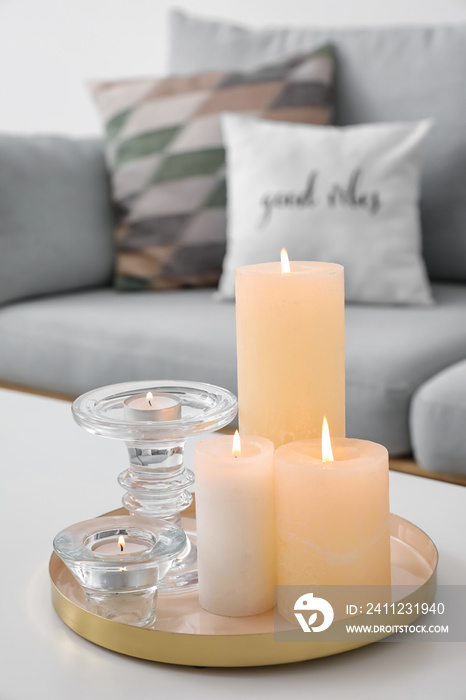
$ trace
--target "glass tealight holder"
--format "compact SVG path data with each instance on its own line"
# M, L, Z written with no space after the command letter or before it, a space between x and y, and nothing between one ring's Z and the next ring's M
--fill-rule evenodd
M72 409L76 422L92 434L125 441L129 459L128 468L119 475L118 480L124 490L123 505L132 515L145 518L148 523L155 517L180 526L182 513L191 505L194 473L184 465L184 452L186 440L194 436L209 433L223 428L233 420L237 411L237 399L231 392L220 387L200 382L155 380L130 382L101 387L80 396L74 403ZM161 584L160 592L165 594L183 592L197 588L198 582L196 532L189 525L187 530L188 544L186 553L175 562Z
M177 526L158 519L147 520L132 516L107 516L77 523L60 532L54 539L53 546L56 553L68 568L84 590L87 610L107 619L141 627L151 624L155 620L158 585L172 565L186 551L187 541L185 533Z

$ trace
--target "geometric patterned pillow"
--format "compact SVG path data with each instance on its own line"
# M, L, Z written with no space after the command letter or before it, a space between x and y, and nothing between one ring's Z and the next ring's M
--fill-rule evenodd
M219 117L223 111L235 111L274 120L328 125L332 116L334 53L332 47L326 46L309 54L247 72L211 72L196 75L111 81L92 84L92 91L105 123L107 159L111 174L113 197L123 216L116 232L116 255L115 287L122 289L165 289L188 286L208 286L218 283L226 247L226 211L225 158Z

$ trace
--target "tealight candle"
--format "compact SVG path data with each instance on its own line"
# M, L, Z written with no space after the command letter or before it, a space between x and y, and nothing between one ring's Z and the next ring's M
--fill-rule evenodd
M181 402L177 397L171 394L158 392L158 393L147 392L147 394L139 394L129 397L124 400L124 416L126 420L145 421L169 421L181 419Z
M101 554L120 557L123 555L134 554L140 552L147 551L152 544L151 542L142 542L140 537L138 541L130 540L127 535L126 539L121 533L119 536L108 536L107 532L95 534L86 546L90 547L92 551Z
M242 437L240 445L238 439L234 444L232 436L216 436L195 444L196 507L199 584L199 602L204 609L215 614L229 616L244 616L262 613L273 607L275 575L274 540L273 443L262 437Z
M78 523L59 533L54 540L54 550L84 589L87 609L103 617L137 626L147 625L155 619L158 583L166 574L174 561L186 552L186 536L180 528L160 520L141 518L133 516L108 516Z

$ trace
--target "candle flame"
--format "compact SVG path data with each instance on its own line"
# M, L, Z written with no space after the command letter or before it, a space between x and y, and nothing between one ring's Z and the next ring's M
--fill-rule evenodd
M281 259L281 272L284 273L291 273L289 259L287 251L285 248L282 248L280 255Z
M333 462L334 459L331 445L328 422L325 416L323 420L322 435L322 462Z
M241 443L239 433L237 429L234 434L232 450L232 455L235 457L239 457L241 454Z
M121 552L123 552L125 543L125 540L123 536L121 534L118 540L118 544L120 547Z
M150 406L152 407L152 405L151 400L153 399L153 395L152 392L149 391L146 396L146 398Z

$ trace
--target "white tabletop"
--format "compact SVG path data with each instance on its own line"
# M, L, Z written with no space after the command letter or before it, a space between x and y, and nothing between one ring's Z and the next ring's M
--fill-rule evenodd
M287 697L325 700L391 698L465 700L466 694L464 675L466 643L429 642L376 644L341 655L292 665L246 669L202 669L164 665L125 657L93 645L66 628L51 606L48 566L53 537L63 527L118 507L122 493L115 476L128 465L125 444L87 434L73 423L69 403L0 390L0 459L2 479L2 529L1 556L0 700L48 699L53 700L142 700L167 697L227 699L240 697L275 698ZM466 488L398 473L390 473L391 511L412 521L427 532L440 550L439 584L466 584Z

